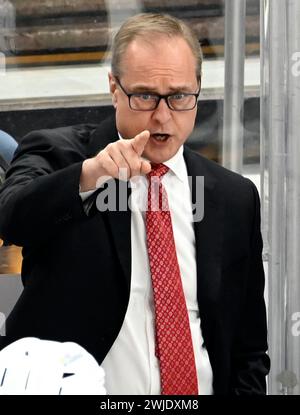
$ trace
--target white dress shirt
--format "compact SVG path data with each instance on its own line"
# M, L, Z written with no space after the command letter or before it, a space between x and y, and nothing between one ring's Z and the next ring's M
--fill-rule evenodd
M145 213L147 205L148 179L144 176L140 176L130 180L132 189L131 200L131 249L132 257L131 286L129 302L124 321L118 336L101 365L106 372L105 385L108 394L131 395L160 395L160 379L159 362L155 355L155 312L146 240L145 219ZM198 382L199 394L203 395L212 394L212 370L207 351L203 344L197 299L196 255L190 190L185 162L183 156L183 147L181 147L174 157L164 163L170 169L161 179L166 190L170 209L177 255L188 312L195 358Z

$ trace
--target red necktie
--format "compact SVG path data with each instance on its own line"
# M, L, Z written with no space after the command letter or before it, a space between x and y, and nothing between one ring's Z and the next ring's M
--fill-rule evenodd
M161 385L161 395L198 395L197 376L192 341L186 304L181 280L174 239L171 219L166 192L159 179L169 170L162 163L154 166L152 171L148 175L149 182L148 195L148 209L146 215L146 227L148 251L153 290L155 309L156 343L156 354L160 363Z

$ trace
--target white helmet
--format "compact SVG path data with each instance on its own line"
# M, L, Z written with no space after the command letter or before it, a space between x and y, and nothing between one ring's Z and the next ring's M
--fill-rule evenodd
M24 338L15 342L3 349L0 353L0 395L41 395L105 395L106 391L104 385L104 380L105 376L104 371L98 364L94 357L83 348L76 343L70 342L63 343L52 341L41 340L36 338Z

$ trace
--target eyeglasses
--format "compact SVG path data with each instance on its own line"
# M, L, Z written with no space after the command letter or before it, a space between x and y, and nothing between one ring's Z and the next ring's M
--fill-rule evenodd
M178 93L166 95L162 95L149 93L127 93L121 84L119 79L115 77L116 80L121 89L128 98L129 102L129 106L132 110L139 111L152 111L156 109L160 103L161 99L164 99L170 109L174 111L187 111L195 109L200 92L200 88L197 93Z

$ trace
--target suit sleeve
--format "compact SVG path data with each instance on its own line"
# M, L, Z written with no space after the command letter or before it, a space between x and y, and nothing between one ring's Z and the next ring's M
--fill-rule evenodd
M79 182L84 155L78 146L72 144L71 137L58 136L61 133L44 130L31 133L24 138L18 148L11 166L7 173L5 181L0 190L0 237L7 242L22 246L29 246L42 243L49 238L54 237L60 226L66 226L72 221L77 220L85 215L81 199L79 195Z
M262 395L266 393L266 377L270 368L270 360L266 353L267 349L267 324L264 294L265 279L262 258L262 249L263 245L260 227L261 223L260 218L260 205L259 196L256 188L251 181L254 203L254 217L253 221L249 263L247 279L245 287L243 310L238 331L239 335L237 342L236 352L233 358L234 362L233 367L234 368L231 387L231 392L236 395Z

